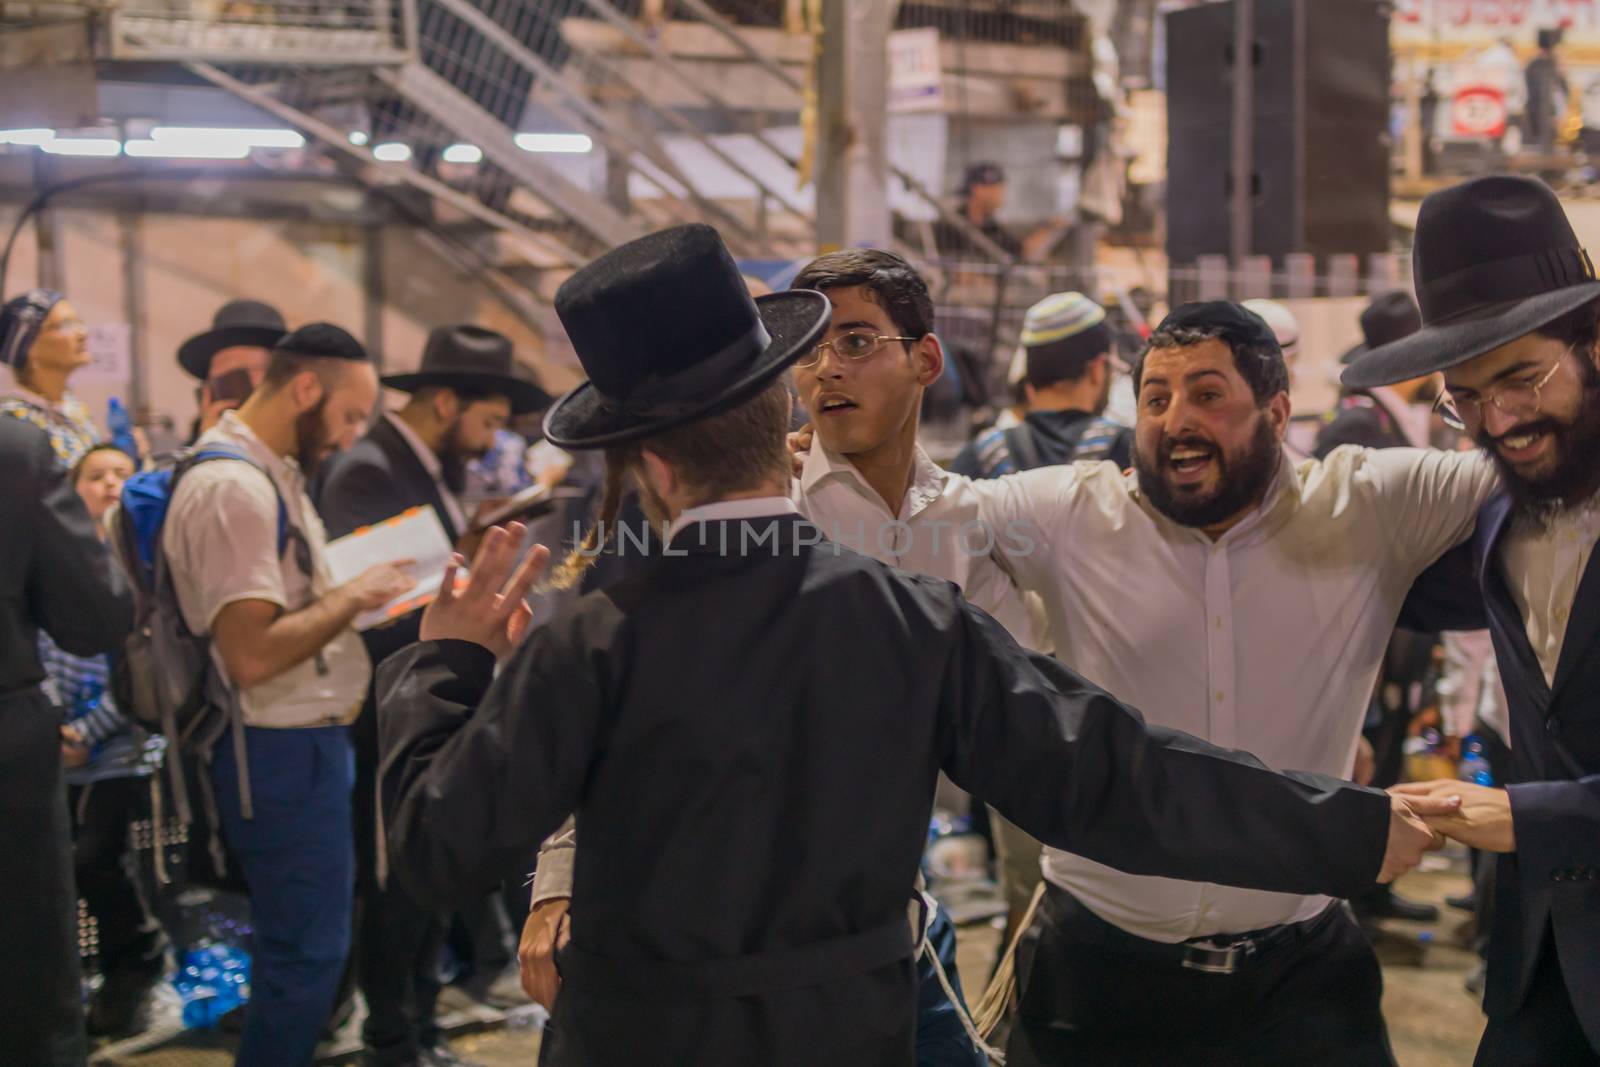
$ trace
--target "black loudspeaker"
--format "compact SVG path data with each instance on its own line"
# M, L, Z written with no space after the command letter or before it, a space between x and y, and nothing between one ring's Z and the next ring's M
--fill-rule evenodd
M1247 58L1253 77L1252 253L1258 255L1367 253L1388 251L1390 239L1388 212L1390 163L1388 5L1380 0L1256 0L1253 52ZM1167 15L1167 248L1173 263L1232 252L1230 223L1235 4L1231 0L1173 11Z

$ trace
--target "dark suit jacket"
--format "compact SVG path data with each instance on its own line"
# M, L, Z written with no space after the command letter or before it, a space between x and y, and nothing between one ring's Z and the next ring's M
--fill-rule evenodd
M905 573L825 541L814 525L792 516L691 526L644 572L581 601L535 632L497 671L488 651L464 642L422 642L389 659L377 672L383 749L382 792L393 868L416 897L439 907L482 890L575 812L583 846L575 860L572 944L541 1064L594 1066L696 1063L911 1065L914 980L908 938L893 958L819 971L793 962L841 939L896 926L905 939L905 899L926 840L928 812L939 770L1044 842L1137 873L1301 893L1353 894L1374 879L1385 847L1390 807L1384 794L1313 775L1275 775L1249 756L1154 726L1050 657L1027 653L951 583ZM694 992L706 972L733 965L744 978L777 964L789 983L754 995ZM611 988L612 982L647 986L638 996Z
M0 417L0 499L6 502L11 514L0 526L0 697L34 689L45 676L38 659L37 631L43 629L66 652L87 657L117 649L133 626L133 596L106 547L99 541L88 513L57 458L45 431L17 419Z
M435 481L407 442L386 418L380 418L367 435L348 450L327 461L311 491L330 539L342 537L361 527L384 521L412 507L432 504L453 544L459 537ZM366 702L351 731L357 766L358 825L364 846L372 801L361 799L373 795L377 757L377 727L371 687ZM418 639L421 614L420 610L361 634L374 667L389 655Z
M330 539L342 537L361 527L384 521L414 506L433 505L452 544L460 537L434 479L387 417L382 417L355 446L327 461L311 492ZM417 640L420 612L363 634L374 665L399 648Z
M1600 554L1592 555L1572 604L1553 689L1549 684L1527 637L1524 621L1503 577L1498 550L1513 511L1508 497L1499 493L1481 511L1472 551L1509 708L1511 735L1509 788L1517 850L1499 858L1485 1005L1491 1016L1508 1016L1523 1003L1548 925L1552 928L1567 989L1589 1040L1600 1048Z

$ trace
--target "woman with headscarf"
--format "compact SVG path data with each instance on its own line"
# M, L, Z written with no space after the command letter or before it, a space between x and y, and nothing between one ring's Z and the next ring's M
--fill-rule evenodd
M70 376L89 363L87 328L61 293L46 289L33 289L7 302L0 311L0 361L9 366L14 384L0 391L0 416L17 417L45 429L63 466L70 468L103 437L80 400L67 389Z

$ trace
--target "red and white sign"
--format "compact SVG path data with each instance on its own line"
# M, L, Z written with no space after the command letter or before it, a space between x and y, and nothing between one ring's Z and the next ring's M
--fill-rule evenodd
M1451 114L1453 130L1457 136L1498 139L1505 134L1507 126L1507 110L1504 92L1497 87L1479 84L1459 88L1453 97Z

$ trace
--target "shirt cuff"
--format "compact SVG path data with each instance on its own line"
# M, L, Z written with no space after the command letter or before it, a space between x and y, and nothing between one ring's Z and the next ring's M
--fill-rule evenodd
M569 898L572 894L573 870L576 848L576 833L573 820L569 819L562 829L547 839L540 850L532 886L531 906L536 906L547 900Z

